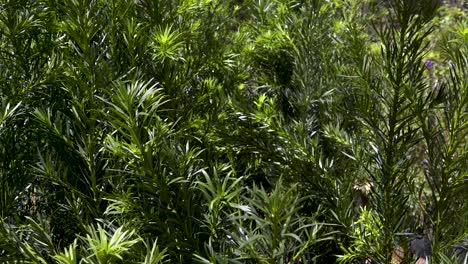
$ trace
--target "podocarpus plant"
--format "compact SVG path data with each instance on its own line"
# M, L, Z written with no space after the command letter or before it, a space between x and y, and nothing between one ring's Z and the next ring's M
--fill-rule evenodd
M425 66L423 60L427 43L426 39L431 30L428 24L438 5L432 1L423 1L419 2L402 0L385 2L390 8L388 16L374 25L376 35L381 45L380 56L374 58L370 55L360 74L365 79L359 106L360 112L358 118L366 130L361 147L366 153L358 159L367 173L371 192L371 205L369 210L373 210L373 221L365 224L362 233L369 229L380 231L372 234L379 239L356 236L355 246L350 248L340 261L351 262L357 259L365 259L379 263L390 263L394 249L406 239L397 235L409 227L409 204L410 190L417 175L412 167L419 161L414 147L420 140L418 117L424 113L423 106L430 88L424 77ZM357 246L363 242L365 247Z
M0 261L23 261L27 263L186 263L191 262L214 263L332 263L341 252L338 245L342 245L353 259L387 261L397 232L415 225L418 221L406 217L399 228L399 215L415 200L405 201L405 197L418 197L411 176L425 177L416 170L406 170L410 164L419 164L411 146L420 137L419 145L435 146L427 155L427 180L431 188L429 199L420 198L434 234L434 250L445 249L464 234L461 229L449 227L443 215L463 216L463 204L452 202L462 195L466 146L462 143L466 128L465 99L464 52L451 38L446 49L462 51L447 57L456 65L447 93L428 94L420 75L423 70L420 51L425 29L421 19L430 13L405 13L414 1L392 1L392 18L378 23L376 35L367 25L368 17L378 13L368 11L376 1L338 0L181 1L175 0L2 0L0 4L0 128ZM352 200L356 182L373 190L370 203L364 211ZM447 132L444 140L432 135L439 130ZM370 47L384 47L379 56ZM436 215L429 210L433 204L438 206ZM446 112L444 122L434 121ZM439 143L448 147L440 154ZM442 100L444 111L437 109Z
M428 187L420 201L426 221L424 227L429 234L434 252L434 262L442 261L438 256L454 251L453 247L460 243L466 243L467 231L467 225L466 220L468 216L467 204L461 201L466 200L468 155L468 147L466 141L468 134L468 122L466 113L468 105L468 74L466 69L468 65L467 22L465 19L448 31L444 32L438 44L441 59L440 63L450 74L430 91L427 96L425 111L418 116L424 139L425 152L423 164L425 180L424 187Z

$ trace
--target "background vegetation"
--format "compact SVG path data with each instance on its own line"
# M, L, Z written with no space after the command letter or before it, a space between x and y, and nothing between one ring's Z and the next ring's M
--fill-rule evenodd
M432 263L467 263L468 123L468 34L467 5L456 1L413 0L235 0L231 1L211 0L1 0L0 9L0 262L5 263L413 263L420 256L409 248L416 234L432 244Z

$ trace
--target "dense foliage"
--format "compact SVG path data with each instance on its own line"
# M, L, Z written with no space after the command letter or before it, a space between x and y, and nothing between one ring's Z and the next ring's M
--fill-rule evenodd
M122 0L0 0L0 263L13 263L413 263L420 255L414 248L415 238L430 242L432 263L467 263L468 227L468 30L467 5L431 0Z

